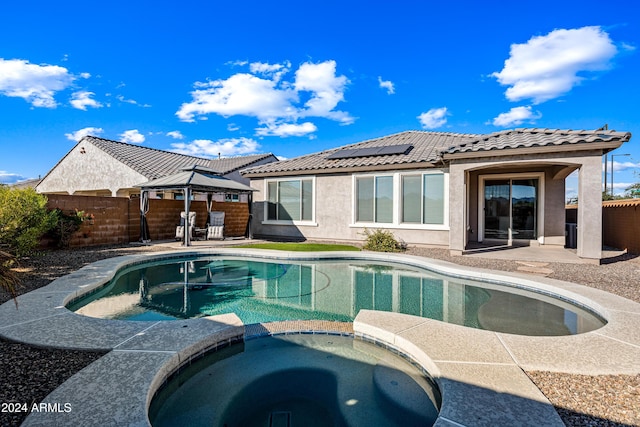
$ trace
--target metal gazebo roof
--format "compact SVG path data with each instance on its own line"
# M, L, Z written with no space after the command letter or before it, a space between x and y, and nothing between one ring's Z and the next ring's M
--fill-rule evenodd
M246 185L221 176L213 170L199 165L194 165L183 169L178 172L168 176L151 180L145 183L134 185L141 188L140 208L141 212L141 241L146 242L150 241L146 216L149 208L148 195L149 190L160 190L179 189L184 191L185 219L184 246L190 246L189 225L189 212L192 192L208 193L207 209L211 208L211 193L220 193L249 194L249 207L251 203L252 192L256 190ZM251 213L248 220L251 221ZM250 223L248 229L250 230Z
M144 183L134 185L144 190L161 189L179 189L190 188L190 191L212 193L216 192L227 193L250 193L256 190L246 185L218 175L214 170L198 165L194 165L190 167L181 169L179 172L160 178L154 179Z

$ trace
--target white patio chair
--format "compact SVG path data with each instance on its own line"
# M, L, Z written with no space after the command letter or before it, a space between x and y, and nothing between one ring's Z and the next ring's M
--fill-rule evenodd
M224 226L225 212L215 212L210 212L209 224L207 231L207 240L217 239L224 240Z
M180 220L180 224L176 227L176 231L175 240L184 240L185 218L185 213L183 210L180 215L181 219ZM190 237L193 237L195 230L196 213L197 212L193 211L189 213L189 227Z

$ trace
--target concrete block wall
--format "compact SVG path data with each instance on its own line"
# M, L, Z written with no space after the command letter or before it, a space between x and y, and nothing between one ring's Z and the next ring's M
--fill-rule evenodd
M140 235L140 210L139 199L120 198L114 197L79 196L48 194L48 209L60 209L67 214L74 214L76 210L93 215L93 221L85 220L78 231L71 238L70 247L77 247L120 244L139 241ZM184 201L159 199L151 199L147 216L151 241L170 240L175 238L176 227L180 221L180 212L184 210ZM245 235L249 212L247 203L233 202L213 202L213 211L225 211L225 237L239 237ZM202 228L207 222L207 207L205 201L192 201L190 209L196 212L196 226ZM52 247L57 243L51 239L44 237L41 246Z
M82 211L87 215L94 216L92 220L87 219L81 224L80 228L72 237L70 241L70 247L77 247L129 243L129 198L123 198L61 195L47 195L48 200L47 207L52 210L58 208L66 214L75 214L75 210ZM42 244L48 247L56 244L50 239L45 239Z

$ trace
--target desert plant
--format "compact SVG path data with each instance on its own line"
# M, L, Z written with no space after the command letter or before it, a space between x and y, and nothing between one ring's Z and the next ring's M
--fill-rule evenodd
M12 268L18 264L15 256L5 251L0 251L0 288L3 289L11 295L17 303L16 297L17 295L16 288L19 284L19 280Z
M402 247L391 232L387 230L383 230L379 229L372 231L365 229L364 233L366 237L365 244L363 248L367 250L382 252L396 252L403 248Z
M84 211L75 210L75 213L67 214L58 208L53 211L56 217L56 223L51 232L52 235L56 241L58 247L63 248L68 247L72 236L80 227L86 216Z
M47 198L31 189L15 189L2 185L0 189L0 245L4 246L6 252L19 257L30 253L38 246L40 237L54 226L57 221L57 216L46 208Z

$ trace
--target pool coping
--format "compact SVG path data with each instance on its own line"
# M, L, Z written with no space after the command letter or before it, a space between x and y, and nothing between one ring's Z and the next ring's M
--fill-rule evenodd
M0 337L39 346L81 349L102 349L111 351L64 383L46 398L50 411L32 412L23 425L32 426L63 422L84 425L148 425L147 410L154 393L171 373L190 360L213 348L245 339L245 327L235 314L167 322L131 322L88 318L69 311L64 307L70 300L100 287L124 266L152 259L201 255L253 256L266 259L283 258L298 260L345 258L372 261L390 261L429 269L437 273L484 281L510 282L520 287L558 296L590 308L609 321L604 327L588 333L562 337L530 337L473 329L424 318L401 314L362 310L353 322L353 332L356 337L385 345L417 361L431 374L441 390L443 402L437 426L496 425L563 425L556 411L523 371L540 370L592 375L640 373L640 304L610 293L572 283L518 273L499 272L461 266L447 262L408 255L366 252L290 252L235 248L217 248L148 253L105 259L84 267L41 288L18 297L18 310L11 300L0 307ZM65 403L71 404L71 412L58 411ZM324 326L315 332L326 333L328 328Z

